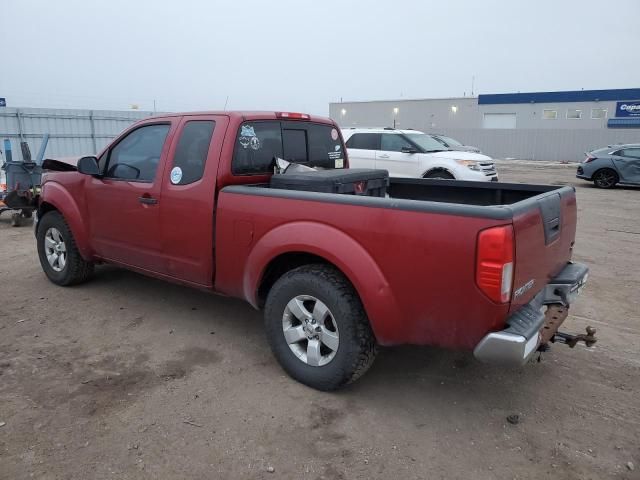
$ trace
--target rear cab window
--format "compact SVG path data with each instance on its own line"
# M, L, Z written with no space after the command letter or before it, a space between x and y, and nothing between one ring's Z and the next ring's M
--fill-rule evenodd
M344 168L344 156L342 143L338 131L333 125L301 121L293 121L259 120L243 122L238 131L235 143L232 165L232 174L237 175L264 174L273 172L275 158L280 158L288 161L325 169Z

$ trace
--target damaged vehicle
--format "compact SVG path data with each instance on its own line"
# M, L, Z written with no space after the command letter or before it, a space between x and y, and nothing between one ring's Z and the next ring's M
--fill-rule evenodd
M222 112L164 115L143 119L126 130L97 155L81 158L75 166L53 160L46 161L35 231L39 258L44 273L55 285L70 286L90 280L96 264L109 263L150 276L241 299L264 312L266 337L278 362L291 377L318 390L333 390L353 382L370 367L380 346L411 344L471 350L479 360L508 366L521 365L554 342L594 344L593 330L579 336L558 332L571 306L587 281L588 267L571 261L576 229L576 196L573 187L405 178L390 179L386 170L351 169L339 127L330 119L291 112Z

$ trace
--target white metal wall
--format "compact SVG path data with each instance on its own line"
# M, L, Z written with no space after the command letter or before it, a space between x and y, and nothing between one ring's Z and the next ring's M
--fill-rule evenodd
M29 145L32 156L35 159L41 144L43 134L49 133L50 137L44 158L95 154L103 148L110 140L135 121L153 115L153 112L62 109L12 108L0 108L0 149L4 150L4 139L10 139L12 146L13 160L22 160L20 141L26 141Z
M483 152L495 158L509 158L550 161L582 161L585 157L584 152L616 143L640 143L640 131L635 129L553 130L530 129L442 129L437 133L445 133L467 144L479 147Z

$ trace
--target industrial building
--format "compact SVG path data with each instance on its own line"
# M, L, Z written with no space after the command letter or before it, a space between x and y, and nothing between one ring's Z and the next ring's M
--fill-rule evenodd
M431 99L406 99L379 101L330 103L330 115L342 128L355 127L394 127L450 135L466 144L479 147L486 153L496 158L511 158L556 161L578 161L583 159L585 151L615 143L640 143L640 88L626 89L493 94L482 94L475 97L462 97Z

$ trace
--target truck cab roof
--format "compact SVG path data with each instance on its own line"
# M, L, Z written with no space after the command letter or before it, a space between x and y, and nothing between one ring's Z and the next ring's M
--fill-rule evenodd
M182 112L160 114L145 118L142 121L171 117L198 116L223 115L233 119L237 119L242 121L251 120L301 120L319 123L335 124L330 118L296 112L266 111L244 111L225 110L221 111L204 111Z

